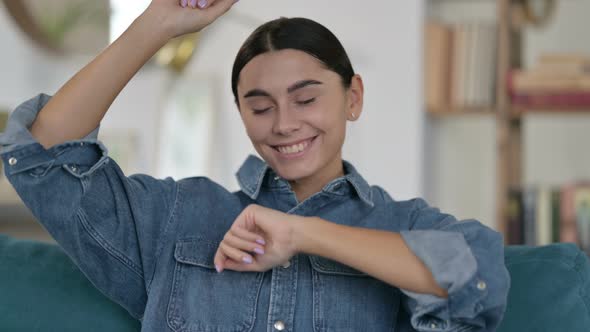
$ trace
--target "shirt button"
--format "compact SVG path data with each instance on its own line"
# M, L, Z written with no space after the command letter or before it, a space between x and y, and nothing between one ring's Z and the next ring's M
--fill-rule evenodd
M289 261L288 261L281 266L286 269L290 267L291 266L291 262Z
M477 288L482 291L486 289L487 287L486 283L483 281L479 281L477 284Z
M274 324L274 329L279 331L283 331L285 329L285 325L284 322L280 321L276 321Z
M73 166L71 166L71 170L74 172L77 172L77 167Z
M13 157L8 160L10 161L8 161L10 166L13 166L17 164L17 159Z

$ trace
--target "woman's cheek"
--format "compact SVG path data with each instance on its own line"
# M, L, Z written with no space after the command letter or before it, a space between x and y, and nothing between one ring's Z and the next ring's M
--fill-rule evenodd
M255 143L265 139L272 131L272 127L267 123L269 122L262 119L256 120L246 124L247 133L251 140Z

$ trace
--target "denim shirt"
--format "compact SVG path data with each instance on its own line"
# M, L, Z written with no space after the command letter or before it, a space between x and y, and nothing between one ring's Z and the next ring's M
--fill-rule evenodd
M71 141L45 149L33 138L28 129L50 96L39 95L18 107L11 115L5 133L0 136L1 155L7 177L26 205L98 289L142 322L142 331L373 331L493 331L501 321L506 305L510 279L504 264L502 235L473 220L461 221L430 206L422 199L395 201L381 187L369 186L350 163L344 162L345 175L330 182L319 192L299 203L288 182L278 177L268 165L256 157L250 156L237 173L241 191L231 192L205 177L156 179L144 174L126 176L114 161L107 156L107 150L97 139L98 128L83 139ZM438 284L449 292L448 299L412 292L389 285L355 269L322 257L298 254L287 264L263 273L226 271L218 275L212 261L218 245L240 212L250 204L257 204L291 214L303 216L317 216L334 223L400 233L405 242L430 270Z

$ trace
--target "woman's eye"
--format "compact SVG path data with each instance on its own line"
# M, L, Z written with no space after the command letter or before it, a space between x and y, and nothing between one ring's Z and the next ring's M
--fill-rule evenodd
M252 109L252 110L255 115L262 114L266 112L271 109L269 106L268 108L260 109Z
M313 98L309 99L301 101L297 101L297 104L300 105L307 105L313 103L316 99L317 98Z

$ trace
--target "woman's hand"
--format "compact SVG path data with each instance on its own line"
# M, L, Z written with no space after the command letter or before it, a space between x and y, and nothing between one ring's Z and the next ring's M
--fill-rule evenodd
M303 217L288 214L256 205L250 205L239 215L219 246L214 261L217 271L221 272L225 269L240 271L256 271L261 272L269 270L276 266L284 264L297 253L297 249L294 237L294 223L303 222Z
M237 0L152 0L146 11L138 18L149 21L152 24L161 27L168 38L173 38L185 34L200 31L230 9Z

